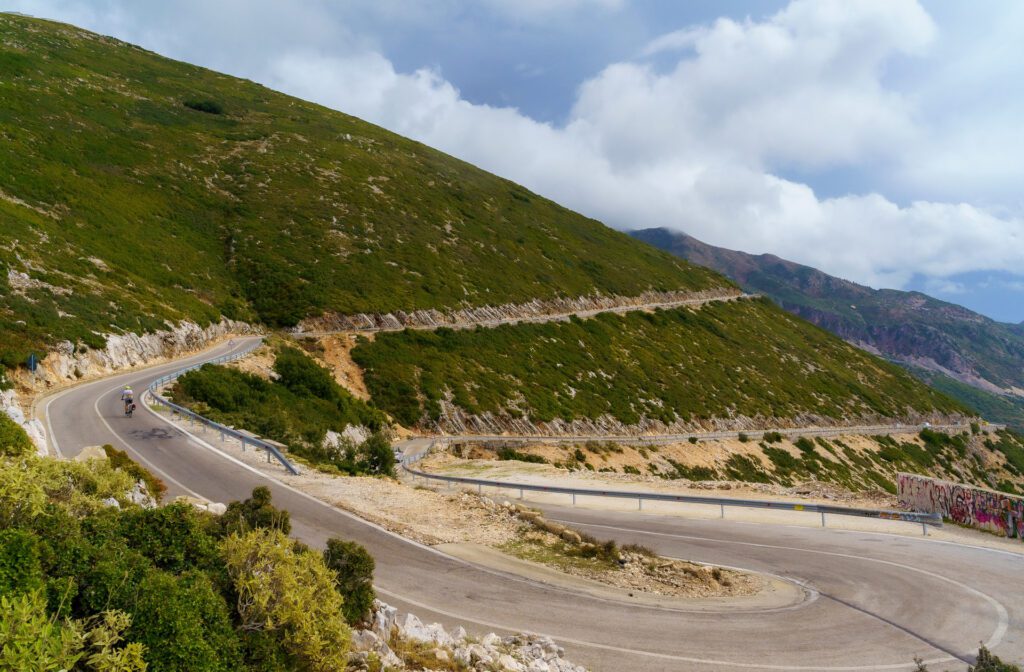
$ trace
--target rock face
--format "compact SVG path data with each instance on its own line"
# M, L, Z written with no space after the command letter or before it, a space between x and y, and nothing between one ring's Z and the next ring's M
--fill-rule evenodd
M548 422L534 421L525 415L515 416L508 412L471 414L448 400L440 400L441 413L437 420L425 424L424 428L440 434L502 436L613 436L611 437L722 432L729 435L739 431L758 431L779 429L860 427L891 426L898 423L908 425L927 423L938 425L967 420L966 416L935 413L908 412L897 418L887 417L877 414L865 414L839 419L807 413L789 417L750 417L737 415L732 417L699 419L666 423L657 419L643 418L635 424L625 424L608 414L595 419L578 418L568 421L558 418Z
M398 311L393 313L328 314L319 318L303 320L296 333L309 333L400 330L407 328L433 329L438 327L463 328L478 326L492 326L511 322L548 320L554 318L608 311L625 311L642 307L665 307L698 303L716 299L727 300L736 298L742 293L732 287L692 292L645 292L637 296L584 296L543 301L535 300L527 303L467 308L443 312L435 309L409 312Z
M505 638L491 632L479 638L472 638L460 625L449 632L439 623L425 624L413 614L407 614L399 620L397 609L377 600L374 605L368 628L353 631L353 651L350 655L349 669L371 669L371 655L385 668L405 669L406 665L399 654L405 646L427 647L439 662L454 662L462 669L495 672L586 672L584 668L563 659L564 650L548 637L523 633Z
M192 322L183 322L168 330L137 335L133 333L107 335L105 349L77 349L68 341L61 342L42 361L37 372L37 379L49 387L63 382L103 375L196 351L216 340L234 334L254 333L254 327L245 323L225 319L204 328Z
M0 391L0 411L5 413L26 432L36 447L37 452L40 456L44 456L48 453L45 431L41 422L37 420L28 418L19 404L14 390Z

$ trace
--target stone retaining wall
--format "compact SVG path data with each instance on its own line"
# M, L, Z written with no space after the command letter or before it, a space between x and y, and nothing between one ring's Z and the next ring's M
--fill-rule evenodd
M1024 497L1017 496L914 474L900 473L898 477L898 498L901 506L917 512L940 513L944 518L965 526L986 530L999 535L1024 540Z

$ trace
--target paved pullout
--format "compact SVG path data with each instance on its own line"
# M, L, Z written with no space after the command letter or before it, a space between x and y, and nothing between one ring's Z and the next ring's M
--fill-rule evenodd
M240 339L199 356L74 387L43 400L38 406L62 455L73 456L87 445L113 443L165 478L172 494L190 493L218 501L245 498L257 485L270 485L276 505L291 511L294 534L315 546L336 535L364 544L376 556L378 590L386 601L448 625L462 623L472 630L525 630L550 634L566 647L572 658L597 670L728 670L732 669L819 670L912 669L912 657L945 661L932 669L962 669L980 643L990 644L1000 656L1019 662L1024 654L1024 558L995 551L881 535L574 510L552 509L550 515L584 526L596 535L643 543L669 555L774 573L803 581L811 589L807 601L788 609L709 614L656 608L599 599L474 566L405 540L264 477L191 438L153 413L141 412L131 419L121 416L118 390L126 383L140 390L169 370L245 347L248 339Z

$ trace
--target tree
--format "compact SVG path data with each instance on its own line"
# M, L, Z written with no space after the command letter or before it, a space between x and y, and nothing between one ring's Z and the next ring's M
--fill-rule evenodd
M326 566L335 572L335 585L344 600L343 611L346 621L352 625L363 622L368 618L375 596L373 588L373 574L376 562L366 549L358 543L333 538L328 540L323 556Z
M231 502L221 518L221 524L225 534L243 533L258 529L276 529L287 535L291 529L289 512L275 508L272 504L272 495L270 489L264 486L259 486L253 490L250 498L240 502Z
M365 474L395 476L395 466L396 462L392 446L386 435L382 432L374 432L360 447L361 458L357 469Z
M351 634L343 616L343 599L336 590L334 573L325 565L322 557L314 553L300 551L282 531L274 529L258 529L245 534L233 534L223 541L221 546L224 559L238 597L238 614L242 630L275 633L283 646L295 659L297 668L314 672L324 672L345 669Z

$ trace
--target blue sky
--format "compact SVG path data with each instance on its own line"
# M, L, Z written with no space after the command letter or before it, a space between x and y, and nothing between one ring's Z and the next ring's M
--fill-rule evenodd
M127 40L176 58L235 74L367 119L477 164L619 229L664 226L686 231L710 243L754 253L771 252L871 286L921 290L1005 321L1024 321L1024 108L1023 3L1004 1L919 3L913 0L810 0L733 2L626 0L411 1L183 0L174 3L131 0L0 0L5 8L66 21Z

